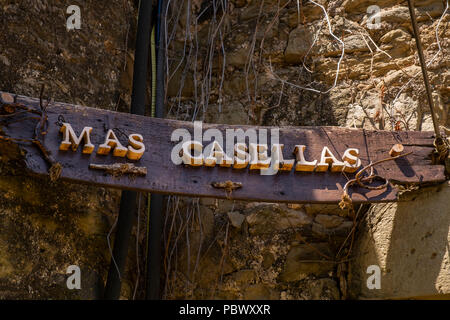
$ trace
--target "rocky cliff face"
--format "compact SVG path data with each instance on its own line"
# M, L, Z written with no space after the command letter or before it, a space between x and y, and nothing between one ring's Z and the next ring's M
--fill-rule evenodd
M173 0L169 8L167 111L170 118L232 124L289 125L335 125L373 129L432 130L407 7L404 1L336 0L332 1L246 0L219 1ZM402 279L402 261L410 261L420 267L420 260L394 259L403 234L408 238L409 228L396 228L395 236L385 228L385 206L359 207L358 235L350 246L354 220L335 205L283 205L169 197L167 202L163 248L162 294L164 298L287 299L324 299L422 296L448 293L448 270L448 227L441 226L434 242L436 256L425 264L433 263L434 276L422 280L427 289L392 286ZM95 297L99 295L110 258L106 238L118 211L118 192L103 189L43 181L25 177L10 165L2 165L0 212L0 264L0 298L50 298ZM130 99L132 54L136 9L127 1L82 4L82 29L69 31L65 29L65 10L69 3L52 4L43 0L30 5L24 2L0 1L1 10L0 61L1 90L36 96L42 83L47 83L53 99L126 112ZM416 9L440 125L449 128L449 71L446 0L417 0ZM137 259L131 248L122 297L132 298L137 276L141 282L144 264L143 245ZM438 218L426 226L421 224L424 209L430 204L388 207L392 218L407 210L419 235L439 226ZM77 292L67 290L65 270L71 264L80 264L87 289ZM365 283L368 262L381 266L383 276L382 291L367 290ZM416 252L427 252L431 242L419 241L413 245ZM139 244L144 240L146 223L141 213ZM364 245L372 235L376 241L367 255ZM446 198L438 196L439 210L447 211ZM379 242L391 249L377 253ZM416 267L414 278L427 271ZM389 256L389 264L383 263L383 254ZM370 16L379 9L376 19ZM141 295L142 284L136 292Z

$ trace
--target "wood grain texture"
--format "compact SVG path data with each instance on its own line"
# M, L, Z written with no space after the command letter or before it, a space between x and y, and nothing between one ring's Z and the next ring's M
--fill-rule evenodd
M170 142L171 133L178 128L187 128L193 136L193 123L173 120L151 118L61 103L52 103L47 107L48 123L48 132L44 137L44 145L63 167L61 179L110 187L148 192L191 196L227 198L227 191L213 187L212 183L229 181L242 183L242 187L229 194L230 199L273 202L306 203L334 203L340 201L343 187L348 179L355 175L326 172L307 173L290 171L270 176L259 175L259 171L239 170L220 167L189 167L173 164L170 160L171 151L177 142ZM429 155L433 148L434 132L401 132L373 131L333 127L280 127L280 143L284 144L284 158L293 159L292 151L297 144L308 145L304 155L308 159L319 159L323 147L327 146L339 159L347 148L359 148L362 166L389 157L389 151L393 145L399 143L404 146L404 152L414 152L407 157L383 163L376 167L376 174L399 183L437 183L445 181L444 166L432 166ZM89 169L89 164L107 164L132 162L128 159L99 155L95 152L89 155L83 154L80 149L75 152L57 150L63 136L59 132L58 119L70 123L78 135L84 126L92 126L91 141L96 147L103 142L107 129L113 129L126 135L138 133L143 135L146 148L144 155L135 165L147 168L147 176L114 176L102 171ZM396 200L397 190L391 186L384 190L368 190L353 186L349 192L354 202L387 202ZM21 149L25 151L24 164L32 174L46 175L49 167L38 149L30 144L20 144ZM31 119L1 126L0 135L31 140L37 120ZM249 128L266 129L270 131L271 127L237 126L214 124L203 124L203 132L210 128L218 128L224 135L227 128L241 129L245 130ZM39 109L39 99L18 96L17 102ZM119 139L127 146L127 138L118 134ZM6 143L0 140L0 150L5 150L1 145ZM204 141L205 146L210 141Z

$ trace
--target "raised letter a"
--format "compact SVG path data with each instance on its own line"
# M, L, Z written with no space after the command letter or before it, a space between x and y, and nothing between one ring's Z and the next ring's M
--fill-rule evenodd
M63 133L63 140L60 145L59 150L68 150L70 146L74 152L76 151L83 138L85 143L82 152L86 154L91 154L95 147L90 140L90 134L92 130L92 127L84 127L79 137L77 137L73 129L69 123L63 123L59 131Z

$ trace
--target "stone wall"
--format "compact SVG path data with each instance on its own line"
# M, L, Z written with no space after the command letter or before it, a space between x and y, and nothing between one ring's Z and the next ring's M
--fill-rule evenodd
M273 1L254 1L231 1L225 16L220 8L215 11L207 6L208 1L192 1L192 10L174 3L172 35L169 42L170 61L169 102L171 117L187 120L198 119L214 123L276 125L335 125L370 129L403 130L432 130L407 5L404 1L315 1L326 8L333 33L345 42L345 53L342 57L342 46L330 33L322 8L308 1ZM360 244L366 233L361 231L358 238L348 237L355 222L336 206L304 205L280 205L208 200L178 200L177 204L186 202L191 214L177 220L169 207L169 221L177 221L181 237L166 233L165 245L175 251L164 258L170 271L165 280L164 296L168 298L299 299L331 299L369 297L387 298L420 296L446 293L437 278L429 277L412 289L394 293L393 288L404 278L398 277L408 260L396 259L396 284L387 285L393 278L383 278L383 290L370 293L366 285L368 257L357 259L354 264L347 265L365 252ZM439 21L445 9L445 1L416 1L416 11L427 61L434 59L428 67L441 127L449 126L448 43L445 33L449 19L448 13ZM380 25L375 29L369 29L367 9L372 5L380 6ZM439 265L438 258L434 267L445 280L449 279L448 264ZM426 219L411 205L412 214L419 220ZM382 211L382 205L370 208L369 215ZM441 240L437 256L442 257L446 254ZM442 50L438 53L435 30L439 35ZM444 209L448 203L443 195L438 201ZM388 229L380 237L389 245ZM368 207L359 210L359 219L365 217ZM367 222L364 218L356 222L362 230ZM402 228L401 236L408 238L408 228ZM442 289L422 290L428 280L427 286ZM340 60L339 76L336 82L336 70ZM426 268L419 268L416 273L425 272ZM449 228L444 223L442 232ZM201 19L195 20L202 11Z
M340 299L340 293L336 273L335 257L352 227L352 221L337 214L341 212L337 206L299 205L291 205L235 202L226 200L201 200L198 204L189 210L189 216L179 219L180 230L182 237L168 241L170 248L176 248L179 254L175 257L170 256L165 260L177 265L171 267L165 292L167 298L226 299Z
M352 263L352 296L367 299L381 298L436 297L441 295L449 297L450 289L450 207L449 202L450 184L447 183L437 187L427 188L418 192L410 192L401 196L402 202L389 204L380 204L373 206L364 219L355 250L359 254ZM369 290L366 283L368 277L367 268L372 265L380 266L381 273L381 288L377 290Z
M270 0L231 0L224 11L218 0L172 0L169 15L168 51L169 77L167 96L168 117L186 120L202 120L213 123L273 125L333 125L369 128L428 130L432 128L406 4L402 1L317 0L327 11L332 32L345 43L345 54L341 57L342 45L330 34L323 10L309 1ZM162 261L161 293L164 298L293 299L404 298L449 293L448 237L445 251L445 224L439 224L448 205L444 190L437 194L433 189L420 194L420 205L403 203L360 208L356 239L349 237L355 221L335 205L304 205L251 203L212 199L167 198ZM117 215L119 191L50 182L26 177L11 164L3 164L0 179L0 298L94 298L100 296L110 258L106 237ZM129 108L136 12L135 6L130 1L82 2L82 29L68 32L65 28L65 10L70 3L44 1L10 3L0 0L2 33L0 39L0 90L38 97L41 84L46 82L50 96L56 100L127 112ZM437 27L442 49L428 67L441 127L449 127L449 91L448 14L439 20L445 9L445 0L416 0L417 14L427 62L438 52L435 31ZM139 235L140 253L131 247L121 298L132 298L138 280L137 298L142 298L146 216L141 211ZM81 292L67 291L65 270L69 264L80 264L86 285ZM368 291L365 285L367 263L380 264L383 275L381 291ZM401 271L422 263L413 250L426 260L425 268L415 268L411 277L421 277L419 273L431 267L434 273L411 285L400 285L409 274ZM367 8L375 4L380 7L381 24L375 29L369 29ZM421 244L427 232L431 232L429 245ZM424 213L428 210L434 214L433 219L425 220ZM412 241L407 247L402 244L403 237ZM403 261L396 253L409 254ZM336 82L336 70L339 63L339 76ZM145 209L143 194L140 209Z
M205 75L201 68L209 62L205 57L206 45L197 49L189 57L189 37L178 28L172 42L174 66L178 67L170 82L169 95L174 97L173 102L183 101L184 109L178 110L177 117L183 117L194 96L205 112L204 119L208 121L227 120L236 123L248 122L276 125L333 125L378 128L380 124L388 129L392 128L391 122L402 121L401 128L430 130L431 126L429 114L425 108L424 91L420 74L399 93L399 89L420 71L407 6L398 1L318 1L327 7L333 33L345 42L345 50L336 87L330 90L335 80L336 70L342 47L329 33L328 26L321 9L308 1L302 1L300 16L297 10L296 1L231 1L229 15L225 16L221 25L223 29L223 51L217 35L215 39L216 51L211 63L213 70L211 80L213 87L207 101L200 95L207 90L202 81ZM445 30L449 18L446 14L439 26L439 32L442 51L429 66L429 75L433 84L436 103L439 109L441 125L448 126L448 71L445 67L447 53ZM427 1L415 1L426 58L430 60L437 51L435 29L444 10L444 1ZM206 44L211 25L217 26L222 17L217 13L216 23L206 21L196 26L199 32L192 32L195 26L191 26L192 41L198 40L200 44ZM378 29L367 29L367 7L378 3L381 10L381 23ZM233 111L222 110L224 114L212 116L218 109L218 104L230 105ZM327 92L321 95L290 85L285 82ZM180 19L181 27L187 15L182 11ZM197 62L192 61L195 56L200 56Z
M108 269L110 256L106 237L117 215L120 192L106 189L50 181L27 176L12 163L2 163L0 167L0 299L92 299L100 297ZM0 3L0 90L39 98L41 85L46 84L45 96L55 100L113 110L127 111L127 104L121 100L129 92L131 80L126 72L127 38L132 42L134 37L135 9L128 1L2 1ZM77 4L81 7L82 30L66 31L67 7L72 4ZM71 265L79 265L82 275L82 290L68 290L66 284L66 270ZM130 289L125 285L124 296L129 295Z

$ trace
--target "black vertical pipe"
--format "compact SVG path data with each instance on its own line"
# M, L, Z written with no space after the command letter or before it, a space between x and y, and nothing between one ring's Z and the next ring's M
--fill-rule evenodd
M147 256L149 260L147 264L147 281L146 300L158 300L160 297L160 274L161 252L161 239L163 224L162 220L163 200L163 195L159 194L151 194L150 207L149 236L147 248L148 248ZM165 93L164 88L165 84L164 69L165 46L164 48L165 38L166 0L159 0L158 5L157 26L159 31L158 39L156 46L157 50L157 55L156 72L157 76L155 116L159 118L164 117L164 101Z
M112 255L115 260L111 259L104 295L104 299L111 300L116 300L120 297L121 283L121 277L123 276L125 267L131 230L134 223L135 218L134 218L136 210L136 192L128 191L123 191L121 196L119 216L118 217L117 228Z
M160 299L160 270L161 248L161 237L163 225L162 224L163 199L163 195L159 194L151 194L150 207L149 235L148 252L147 254L148 258L147 282L146 299L149 300L156 300Z
M157 46L157 77L156 100L156 117L160 118L164 118L164 110L165 88L165 30L166 17L167 13L167 0L159 0L158 16L159 30L159 34Z
M115 300L120 297L121 283L121 276L123 276L128 250L128 246L132 227L135 220L136 204L136 199L137 193L132 191L123 191L121 196L120 207L113 251L114 260L111 259L107 280L105 288L104 299ZM144 116L145 110L145 105L149 48L151 31L152 0L140 0L135 52L132 96L130 113Z
M144 115L145 111L146 92L147 82L149 49L150 45L152 16L152 0L141 0L140 3L135 49L135 53L133 77L133 87L131 101L131 108L130 113L140 115Z

